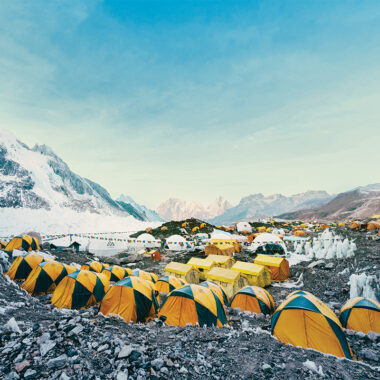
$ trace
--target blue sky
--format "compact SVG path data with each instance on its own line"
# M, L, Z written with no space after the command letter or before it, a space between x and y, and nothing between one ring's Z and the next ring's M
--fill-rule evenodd
M115 196L124 193L151 207L172 196L208 203L221 194L235 204L243 196L257 192L290 194L313 189L322 189L333 193L380 181L380 5L378 1L190 1L3 1L0 11L0 126L10 130L27 144L46 143L69 164L74 171L103 185Z

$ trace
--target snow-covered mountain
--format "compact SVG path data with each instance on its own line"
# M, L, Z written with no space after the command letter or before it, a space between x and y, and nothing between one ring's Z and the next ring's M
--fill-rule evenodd
M287 219L318 220L345 220L357 218L368 218L375 214L380 214L380 183L358 187L352 190L345 192L339 194L328 202L320 207L308 207L298 211L285 213L279 216L282 218Z
M289 211L293 211L301 209L320 206L328 202L333 197L324 191L306 191L308 192L296 194L291 196L285 196L281 194L276 194L265 196L261 193L250 195L241 199L238 205L227 210L222 214L210 220L215 224L226 224L246 220L253 217L264 216L274 216Z
M156 211L149 209L145 206L141 205L136 202L129 196L122 194L115 200L120 204L124 206L124 208L128 205L129 205L139 212L140 215L143 215L147 218L144 220L159 221L163 221L163 220L156 212Z
M194 201L187 201L175 198L170 198L166 201L160 204L156 210L158 215L165 220L182 220L193 217L204 220L208 220L214 217L223 213L228 209L233 206L226 200L223 197L219 196L216 200L206 207L199 203Z
M55 210L60 209L70 209L80 212L88 212L107 215L131 216L141 221L149 220L151 214L147 215L135 202L131 203L118 202L112 199L106 189L90 180L73 173L65 162L54 153L52 149L45 145L36 145L32 148L21 142L13 134L0 129L0 208L19 208Z

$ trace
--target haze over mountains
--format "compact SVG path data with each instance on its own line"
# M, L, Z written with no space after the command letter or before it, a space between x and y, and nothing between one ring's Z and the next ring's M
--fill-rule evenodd
M159 205L155 211L137 203L130 196L122 195L116 200L112 199L107 190L98 184L71 171L67 164L46 145L35 145L32 149L8 132L0 130L0 208L9 210L17 209L53 210L59 214L63 210L70 210L108 216L127 217L131 216L138 221L160 222L166 220L181 220L193 217L209 221L217 225L228 224L257 217L268 217L277 216L290 219L331 219L365 218L380 212L380 184L364 186L333 196L324 191L309 191L289 196L278 194L265 196L260 193L246 196L235 206L221 196L217 197L214 202L206 206L198 202L171 198Z

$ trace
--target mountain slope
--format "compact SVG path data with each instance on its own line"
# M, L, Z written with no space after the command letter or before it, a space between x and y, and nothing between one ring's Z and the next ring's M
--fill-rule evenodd
M283 214L278 217L286 219L317 220L343 220L359 218L368 218L375 214L380 214L380 183L379 183L353 189L339 194L327 203L320 207L316 207Z
M211 222L215 224L233 223L239 221L245 220L253 217L264 216L271 216L288 211L292 211L308 207L319 206L328 202L332 197L324 191L309 191L307 192L293 195L288 197L281 194L276 194L265 196L261 193L250 195L241 199L238 205L225 211L224 213L212 219Z
M141 215L142 215L146 218L145 220L163 221L163 219L153 210L149 209L145 206L137 203L130 197L123 194L122 194L116 199L117 203L123 207L125 209L129 208L133 208L134 212L136 212L136 211Z
M18 140L9 132L0 130L0 208L24 208L37 209L68 208L80 212L88 211L94 213L109 215L127 216L132 215L139 220L149 220L146 215L132 205L128 207L113 200L108 191L98 184L90 180L73 173L65 162L60 158L47 145L36 145L32 148Z
M215 201L206 207L197 202L193 201L185 201L180 199L174 198L170 198L166 201L160 204L156 210L158 215L165 220L169 221L173 220L175 221L182 220L190 218L196 218L204 220L210 219L224 212L233 206L226 200L222 197L220 195Z

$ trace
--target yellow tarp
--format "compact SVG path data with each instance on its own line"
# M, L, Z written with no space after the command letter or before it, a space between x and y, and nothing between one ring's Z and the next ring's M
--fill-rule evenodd
M206 275L207 279L233 284L234 283L239 279L240 275L240 273L236 271L228 269L217 267L213 267Z
M170 262L164 269L164 271L170 273L174 273L186 276L190 271L194 269L191 265L187 264L180 263L176 262Z
M207 270L210 270L212 267L214 263L214 262L207 259L196 258L192 257L187 263L187 265L190 265L195 268L199 268Z

